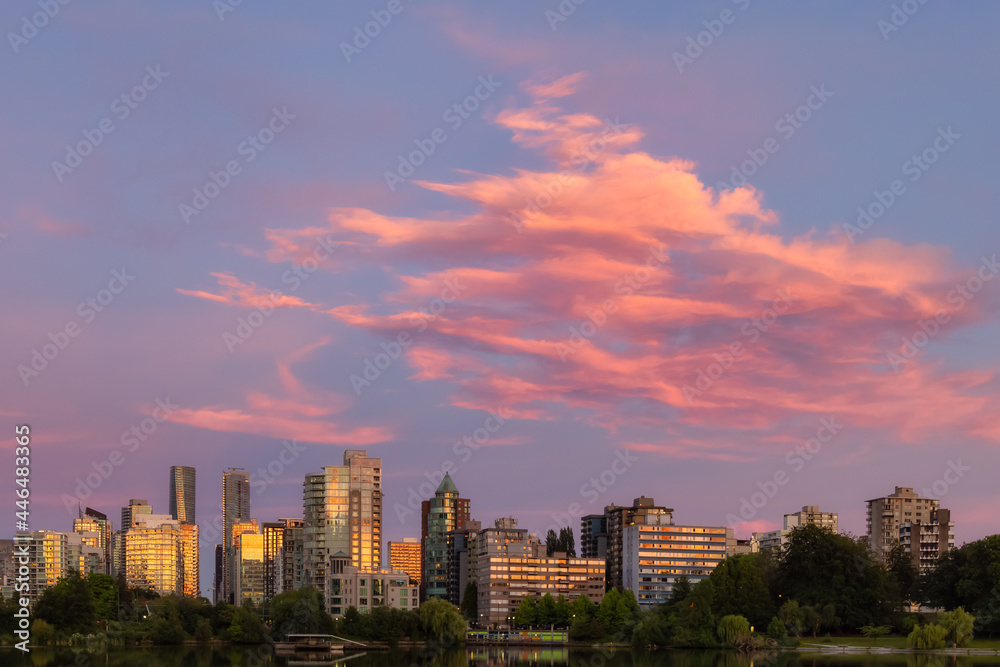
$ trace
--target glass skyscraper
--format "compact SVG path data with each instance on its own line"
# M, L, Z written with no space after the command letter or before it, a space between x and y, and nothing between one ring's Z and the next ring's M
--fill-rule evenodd
M195 524L196 473L195 468L187 466L172 466L170 470L169 501L169 511L172 517L181 524Z
M234 599L234 588L232 580L232 573L235 566L234 559L233 526L238 523L250 521L250 492L249 477L247 473L241 469L231 468L223 474L222 508L223 512L223 565L222 600L232 603Z

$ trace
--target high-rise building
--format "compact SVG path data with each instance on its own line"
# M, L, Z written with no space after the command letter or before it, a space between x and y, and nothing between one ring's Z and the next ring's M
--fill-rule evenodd
M603 514L586 515L581 518L581 543L580 556L584 558L606 558L608 547L607 517Z
M247 601L257 605L265 599L264 560L264 538L262 534L249 530L240 533L234 537L234 567L233 574L234 596L234 604L241 605Z
M482 529L481 522L469 520L465 522L463 527L448 532L446 537L447 545L447 575L448 601L457 606L461 605L464 596L469 583L476 581L476 536Z
M179 523L180 535L180 541L183 575L182 594L187 597L197 598L201 596L200 581L200 558L199 527L195 524Z
M894 493L888 496L867 501L867 537L869 549L884 563L895 543L899 542L912 557L914 565L920 570L925 571L932 569L938 557L954 547L954 527L949 510L940 508L938 499L922 498L909 487L895 487Z
M169 509L171 516L181 524L195 524L196 476L195 468L187 466L171 466L170 471L169 496Z
M303 586L304 576L304 520L297 518L278 519L284 524L283 544L280 550L279 557L282 563L281 572L282 579L280 592L297 590Z
M120 530L115 534L114 555L114 574L117 576L125 573L126 568L127 550L126 536L138 517L152 514L152 508L146 499L130 499L128 506L122 507Z
M391 570L406 572L419 586L421 582L421 569L422 556L420 539L407 537L401 542L389 542L389 565Z
M234 598L231 576L234 566L234 557L233 526L240 522L250 521L250 494L249 475L241 469L231 468L223 473L222 505L223 513L223 564L222 593L220 597L224 601L232 603Z
M516 527L516 520L512 518L496 519L495 526L470 534L469 542L475 553L475 579L477 586L477 614L479 624L484 627L494 624L507 627L524 597L533 597L536 601L546 594L556 597L562 595L571 602L581 595L586 595L594 604L599 604L605 592L605 561L599 558L589 559L568 557L565 553L553 553L551 557L545 557L546 548L536 536Z
M339 551L351 557L351 565L361 570L376 571L381 568L382 489L381 485L382 459L368 457L366 450L345 450L342 466L325 466L322 473L313 473L306 475L303 487L304 509L303 549L305 584L323 591L331 557Z
M642 496L634 500L632 507L610 505L605 507L606 545L606 569L608 590L623 586L624 529L629 526L636 524L668 523L672 521L673 509L655 505L653 499ZM593 553L593 537L587 547L587 554ZM581 532L587 529L585 524Z
M647 514L642 522L634 521L623 529L623 587L632 591L641 607L646 608L668 601L674 584L681 575L686 576L693 583L707 578L719 563L735 552L736 542L732 528L674 525L669 514Z
M213 605L217 604L222 598L223 566L224 560L224 550L222 544L216 544L214 552L215 556L214 565L213 594L212 600Z
M113 525L106 515L91 508L87 507L73 523L73 533L93 533L97 535L96 545L104 552L105 574L113 575L114 569L112 558L113 554Z
M817 506L804 506L800 512L785 514L783 528L779 530L763 532L753 532L751 539L751 552L757 552L773 548L779 548L785 545L792 530L807 525L814 525L837 534L838 528L838 514L831 512L821 512Z
M91 572L103 573L105 569L103 549L85 543L82 534L40 530L40 531L17 533L13 542L14 547L18 549L22 546L27 545L28 590L18 592L18 596L27 598L33 606L44 590L56 584L59 580L68 576L70 568L78 571L82 577L87 577Z
M124 572L126 585L131 588L145 588L156 591L162 596L173 594L184 595L184 551L180 524L169 515L144 514L133 517L133 523L124 536L125 565Z
M302 574L302 536L303 520L286 518L273 522L262 523L264 570L264 599L271 599L277 595L290 590L297 590Z
M448 551L447 536L448 532L464 526L466 521L470 520L470 499L460 498L458 490L447 471L435 492L435 497L422 502L422 565L423 569L422 586L424 599L436 598L448 598Z

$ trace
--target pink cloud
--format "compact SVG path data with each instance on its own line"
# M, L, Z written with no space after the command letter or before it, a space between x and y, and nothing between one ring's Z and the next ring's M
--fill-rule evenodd
M1000 441L1000 426L986 415L996 414L995 369L954 372L937 364L930 348L897 372L890 369L887 355L925 319L950 312L948 331L985 319L982 305L973 301L956 311L946 296L964 274L952 266L948 249L876 239L851 245L837 232L783 238L778 214L763 207L760 193L748 187L720 193L701 182L691 161L650 156L637 148L643 132L578 112L568 113L545 100L569 95L583 78L575 74L550 84L529 84L530 106L501 111L494 122L512 132L512 142L550 157L553 169L487 175L466 173L455 183L420 183L423 187L472 205L470 213L400 217L362 208L331 208L327 226L268 232L270 261L293 259L321 237L342 244L343 258L333 271L363 264L380 266L400 286L371 299L354 298L325 312L343 324L392 336L421 320L414 305L431 303L446 282L461 285L461 294L429 322L408 358L415 380L443 380L455 386L451 404L475 410L504 404L520 419L553 420L569 411L612 432L637 422L622 412L624 402L646 405L641 425L751 430L766 441L796 417L834 415L850 425L885 429L910 442L949 432ZM704 447L690 438L632 444L668 456L744 461L749 454L724 447Z

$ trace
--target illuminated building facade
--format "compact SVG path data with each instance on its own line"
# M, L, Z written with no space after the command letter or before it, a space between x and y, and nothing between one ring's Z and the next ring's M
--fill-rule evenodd
M391 570L406 572L419 586L422 579L422 552L420 540L416 538L404 538L402 542L389 542L389 566Z
M113 525L106 515L91 508L87 507L81 516L73 521L73 532L81 534L86 533L95 533L97 538L94 544L104 552L105 574L113 574ZM92 538L89 542L93 542Z
M507 626L525 597L541 598L548 594L555 598L562 594L570 603L581 595L586 595L594 604L599 604L605 593L605 560L598 558L574 558L558 552L549 557L545 557L545 547L536 536L516 527L516 521L510 518L496 520L495 527L482 530L475 534L477 600L478 623L482 626Z
M183 576L182 594L187 597L197 598L201 596L200 581L200 560L199 529L197 525L181 523L179 527L180 531L180 542Z
M362 570L378 570L381 566L382 490L381 483L382 459L368 457L366 450L346 450L342 466L325 466L322 473L313 473L306 476L303 487L304 517L303 549L305 584L324 592L326 573L330 563L331 554L342 552L350 557L351 565Z
M146 588L156 591L162 596L173 594L180 595L184 594L184 552L182 544L182 533L179 524L169 515L148 514L134 519L132 526L124 535L125 559L125 584L131 588Z
M667 516L650 515L644 524L635 523L623 529L623 586L633 592L640 606L646 608L668 601L674 584L680 576L686 575L692 584L709 576L716 566L730 554L735 553L736 541L732 529L723 527L681 526L670 523Z
M265 600L264 536L258 532L247 531L239 533L234 539L234 604L239 606L248 601L254 604L259 604Z

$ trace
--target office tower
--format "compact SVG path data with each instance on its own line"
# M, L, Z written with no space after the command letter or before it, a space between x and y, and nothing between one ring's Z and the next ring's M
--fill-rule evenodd
M785 545L792 530L807 525L815 525L834 533L838 532L838 514L830 512L821 512L817 506L804 506L800 512L784 515L784 524L782 529L774 531L760 532L754 532L751 537L751 551L756 552L773 548L779 548Z
M264 536L258 531L248 529L235 535L233 551L234 555L233 583L234 589L234 604L240 606L247 601L257 605L265 600L264 561Z
M391 570L406 572L419 586L421 582L422 566L422 553L420 539L407 537L401 542L389 542L389 564Z
M896 487L892 495L867 501L867 536L869 548L878 559L885 562L894 544L898 541L912 557L914 565L921 571L931 570L939 556L954 547L954 527L949 510L939 508L939 500L921 497L908 487Z
M187 466L171 466L170 471L169 496L169 511L172 517L181 524L195 524L196 475L195 468Z
M304 519L278 519L284 524L283 545L280 551L280 559L282 563L281 573L282 577L280 592L297 590L303 586L304 572L304 562L303 558L304 546L303 532L304 528Z
M595 515L588 515L581 518L581 544L580 555L584 558L606 558L608 545L607 518L603 513Z
M105 573L110 575L114 573L113 556L113 525L106 515L89 507L73 522L73 533L94 533L98 536L96 545L104 551Z
M127 547L126 535L138 517L152 514L152 508L146 499L129 499L129 505L121 508L121 524L120 529L115 538L116 542L114 546L116 551L115 558L115 571L116 577L126 571Z
M672 519L673 509L655 505L653 499L642 496L634 500L632 507L624 507L613 505L605 506L605 512L607 531L607 554L606 559L607 589L623 586L624 528L636 524L652 524L669 523Z
M184 594L184 550L180 525L171 515L144 514L135 516L131 527L124 535L125 566L124 571L126 585L131 588L146 588L156 591L162 596L173 594L180 595Z
M640 606L646 609L669 600L674 584L680 576L687 576L692 584L708 577L718 564L735 551L736 543L732 528L674 525L669 514L647 514L643 522L636 521L623 528L623 587L633 592Z
M232 604L233 598L233 588L230 574L234 568L233 539L233 527L235 523L248 521L250 517L250 493L249 476L243 469L231 468L223 474L222 504L223 514L223 571L221 599Z
M415 610L419 605L419 587L413 583L407 573L399 570L364 570L351 565L351 558L341 551L327 562L329 566L326 585L324 589L324 598L327 611L336 618L342 616L347 609L352 606L362 613L370 613L374 608L382 606L407 610Z
M468 520L462 528L448 531L446 538L447 546L447 579L448 601L455 605L460 607L468 582L476 582L476 536L482 529L481 522Z
M307 474L303 486L304 508L304 583L323 591L330 558L340 551L351 558L351 565L361 570L378 570L381 566L382 543L381 538L382 519L381 458L369 458L365 450L345 450L342 466L325 466L322 473Z
M183 575L182 594L187 597L197 598L201 596L200 581L200 558L199 527L195 524L179 523L180 533L180 541Z
M449 474L446 472L432 499L422 501L421 515L422 531L423 575L422 579L423 599L429 599L433 597L447 598L447 533L464 525L470 518L470 501L459 497L459 492Z
M605 592L605 560L597 558L573 558L558 552L547 558L545 546L536 536L516 527L516 520L512 518L496 519L494 527L470 534L470 546L474 545L477 592L477 615L479 624L484 627L492 625L508 626L524 597L532 597L537 601L548 593L555 598L562 594L570 603L581 595L586 595L594 604L600 604Z

